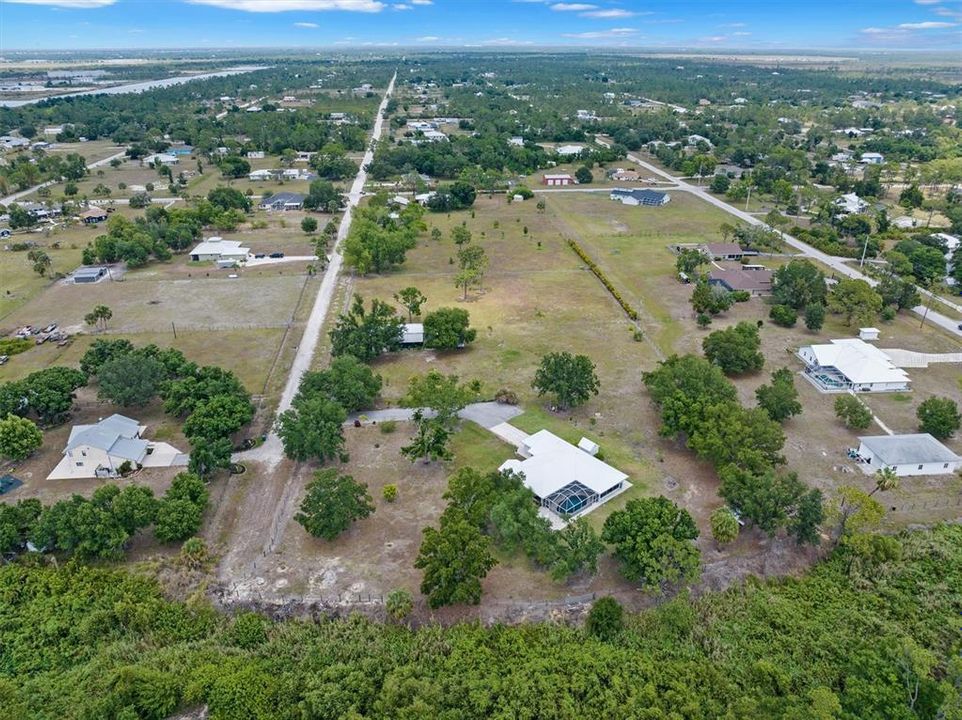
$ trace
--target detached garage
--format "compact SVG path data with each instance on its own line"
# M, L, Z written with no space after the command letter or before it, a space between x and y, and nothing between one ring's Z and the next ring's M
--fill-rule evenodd
M899 476L954 474L962 465L962 458L929 434L906 434L859 437L860 443L858 454L863 471L869 474L883 468L889 468Z

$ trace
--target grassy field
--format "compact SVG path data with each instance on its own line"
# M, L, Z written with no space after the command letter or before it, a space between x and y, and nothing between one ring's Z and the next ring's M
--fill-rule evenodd
M687 300L690 289L675 279L675 256L667 249L670 244L720 241L718 227L730 218L724 212L685 193L671 193L671 202L660 208L626 206L594 193L546 194L550 221L563 236L575 239L604 271L619 290L641 313L643 329L665 355L671 354L677 341L686 330L683 321L691 315Z

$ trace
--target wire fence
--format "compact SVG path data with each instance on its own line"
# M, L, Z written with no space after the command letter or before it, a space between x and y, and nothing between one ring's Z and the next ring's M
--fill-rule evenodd
M910 503L906 503L899 505L888 505L889 512L906 513L922 510L938 510L958 508L962 508L962 496L952 498L942 498Z

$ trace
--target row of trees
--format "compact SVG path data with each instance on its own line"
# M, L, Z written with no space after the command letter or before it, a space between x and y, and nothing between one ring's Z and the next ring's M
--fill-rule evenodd
M200 528L208 499L208 491L200 477L191 473L180 473L174 479L163 497L158 499L149 487L132 484L123 488L110 484L99 486L88 499L76 494L46 507L36 498L22 500L15 504L0 504L0 554L18 554L30 547L42 552L54 553L86 560L121 560L129 541L140 531L153 525L155 538L165 543L182 541L194 535Z

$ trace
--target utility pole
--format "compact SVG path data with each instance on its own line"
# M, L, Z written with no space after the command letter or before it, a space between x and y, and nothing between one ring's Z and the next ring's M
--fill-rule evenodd
M932 303L934 295L929 288L923 288L928 294L928 301L925 306L920 323L920 329L924 328L924 323L927 317L927 315Z
M865 241L863 249L863 252L861 256L859 267L860 269L863 267L867 251L868 242L870 236L866 235Z

